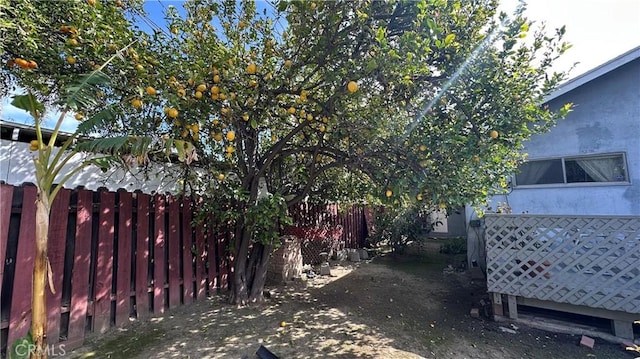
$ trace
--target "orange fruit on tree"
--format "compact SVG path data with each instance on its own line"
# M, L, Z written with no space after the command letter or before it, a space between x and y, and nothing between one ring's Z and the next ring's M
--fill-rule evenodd
M257 68L256 64L252 63L247 66L246 71L249 75L253 75L256 74L257 70Z
M75 118L77 121L81 121L84 117L82 113L77 113L75 114Z
M67 63L71 65L74 65L76 63L76 59L72 56L68 56L66 59Z
M287 60L284 62L284 66L287 68L290 68L292 66L292 62L291 60Z
M421 193L418 193L416 197L416 198L418 201L422 201L423 199L423 197Z
M235 152L235 148L232 146L230 145L226 147L226 152L230 154Z
M215 95L219 94L220 90L218 86L212 86L211 91L211 93Z
M174 108L170 108L167 113L168 116L172 118L174 118L178 117L179 114L178 110Z
M142 107L142 101L139 99L136 98L132 100L131 103L134 108L139 109Z
M249 120L249 115L246 113L245 112L242 116L242 118L245 122Z
M423 152L426 151L427 148L426 145L420 145L419 148L419 150Z
M177 92L178 96L183 97L187 96L186 95L186 91L183 89L181 88L177 90Z
M358 90L358 86L356 82L354 81L350 81L347 86L347 88L350 93L354 93Z
M226 95L224 93L220 93L219 96L220 100L224 100L226 99Z
M234 141L235 139L235 132L233 131L228 131L226 135L226 139L229 141Z
M201 85L198 85L196 89L197 91L204 92L207 88L208 87L204 84L199 84Z
M136 64L134 68L138 71L140 71L144 70L144 66L140 64Z
M224 174L220 173L220 175L219 173L217 177L220 181L224 180L225 176Z
M390 197L394 194L393 193L389 188L385 193L386 197Z
M223 137L222 133L218 132L214 133L213 136L214 140L218 142L222 141Z
M154 96L158 93L157 92L152 86L148 86L146 89L147 94L153 96Z
M220 81L220 76L218 75L214 75L213 78L213 82L215 83L219 83Z
M195 92L195 96L197 99L201 99L203 95L202 92L198 91Z
M29 65L28 66L28 61L21 58L16 58L14 61L15 64L19 66L19 67L23 69L27 69Z
M87 2L90 6L94 6L96 2L96 0L87 0Z
M290 107L287 111L288 113L293 115L294 114L296 113L296 109L294 107Z
M499 136L499 135L498 131L494 130L493 129L490 133L490 137L493 139L497 139Z
M257 86L258 82L257 84L257 81L252 79L252 80L249 81L249 86L253 88Z

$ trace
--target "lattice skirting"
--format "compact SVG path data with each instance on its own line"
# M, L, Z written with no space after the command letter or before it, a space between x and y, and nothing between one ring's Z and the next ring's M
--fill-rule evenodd
M487 275L488 291L541 300L640 314L640 217L537 216L531 215L492 215L486 217Z

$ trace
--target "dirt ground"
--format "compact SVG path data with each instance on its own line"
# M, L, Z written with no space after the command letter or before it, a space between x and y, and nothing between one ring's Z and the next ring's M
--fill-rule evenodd
M74 358L252 358L261 344L281 358L503 358L634 358L631 354L623 351L619 344L611 344L597 338L595 349L578 346L580 337L536 330L519 325L516 334L502 332L499 327L509 323L497 323L484 318L472 318L469 314L471 307L486 295L481 282L473 282L467 272L442 271L451 261L451 257L433 252L420 256L379 256L371 260L353 264L346 262L331 265L332 277L323 277L271 287L272 297L261 306L239 308L226 304L223 294L171 311L163 316L144 321L134 321L127 327L90 338L86 346L69 354ZM434 241L432 246L435 250L439 245Z

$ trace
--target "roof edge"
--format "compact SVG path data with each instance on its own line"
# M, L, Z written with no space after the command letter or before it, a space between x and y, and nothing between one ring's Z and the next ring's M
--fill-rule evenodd
M566 82L561 85L553 92L543 99L545 103L557 98L575 89L608 73L636 59L640 58L640 45L622 54Z

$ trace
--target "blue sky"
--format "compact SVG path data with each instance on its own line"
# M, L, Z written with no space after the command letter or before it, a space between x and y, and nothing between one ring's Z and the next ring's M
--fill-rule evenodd
M640 46L640 0L528 0L526 16L538 23L545 22L549 31L565 25L567 29L566 40L574 46L555 63L556 70L568 70L575 62L579 63L571 73L571 78L579 75L635 47ZM156 24L165 28L164 13L169 6L175 6L179 12L185 12L182 8L183 1L167 0L145 0L145 9L149 18ZM32 122L26 113L9 105L11 99L3 98L0 119L29 124ZM518 4L518 0L501 0L500 9L511 13ZM64 130L73 131L77 123L70 115L63 126ZM265 1L257 1L258 12L271 6ZM44 124L52 128L55 121L51 119ZM144 30L150 27L140 21L140 27ZM56 116L52 113L50 119Z

